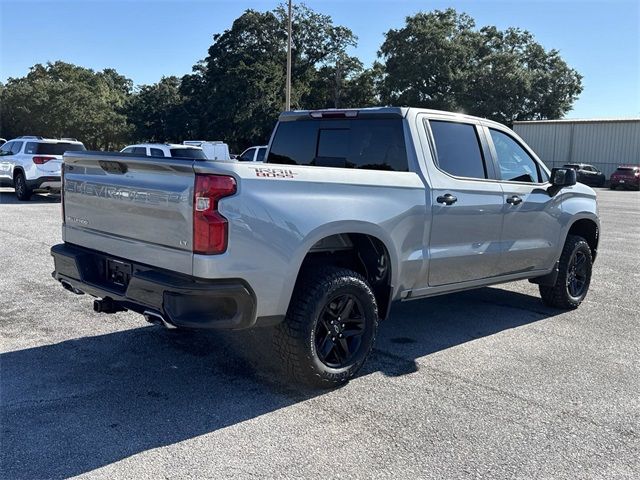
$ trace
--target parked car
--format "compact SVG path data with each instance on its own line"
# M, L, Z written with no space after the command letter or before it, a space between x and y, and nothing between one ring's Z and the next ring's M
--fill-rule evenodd
M595 191L577 182L575 169L548 169L518 135L499 123L460 114L421 109L387 107L355 110L299 111L281 113L268 149L266 162L198 162L188 159L167 159L156 163L134 157L72 151L65 155L63 243L52 246L56 278L68 291L93 295L95 311L112 313L126 309L143 314L149 322L181 328L232 329L274 326L274 346L286 371L295 379L330 388L344 383L360 369L372 348L379 320L387 318L393 301L405 301L522 279L538 284L544 303L564 310L578 307L587 294L598 247L599 229Z
M17 198L22 201L26 201L30 199L35 191L59 192L61 183L60 178L63 154L67 151L82 151L86 149L82 143L74 139L49 139L38 136L22 136L4 143L0 148L0 185L14 187Z
M614 171L610 178L610 188L614 189L618 187L629 188L640 190L640 166L628 165L618 166L615 172Z
M173 144L167 143L163 144L155 143L149 143L145 144L137 144L128 146L121 150L121 153L126 153L138 155L142 155L155 157L188 158L202 160L206 160L207 159L202 149L198 147L179 144Z
M577 171L577 181L586 185L599 187L603 187L606 182L606 176L597 168L591 165L579 163L581 164L568 164L564 165L564 168L571 168Z
M231 156L229 152L229 149L227 144L221 141L184 141L183 144L186 145L196 146L202 148L204 152L207 159L212 160L232 160Z
M264 145L265 146L256 146L248 148L237 157L237 161L263 162L265 157L268 146Z

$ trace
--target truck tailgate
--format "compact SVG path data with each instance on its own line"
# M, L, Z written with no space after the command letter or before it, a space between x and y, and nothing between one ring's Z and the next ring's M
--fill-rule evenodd
M63 198L64 218L63 237L66 242L97 250L121 258L134 258L138 262L188 274L192 273L192 256L193 217L192 210L194 180L193 159L158 158L98 152L70 152L64 156L64 193Z

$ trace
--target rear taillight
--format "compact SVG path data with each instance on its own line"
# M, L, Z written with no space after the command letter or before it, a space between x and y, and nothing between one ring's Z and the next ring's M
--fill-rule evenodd
M40 165L47 163L49 161L57 159L55 158L57 157L41 156L34 156L32 159L33 163Z
M633 175L636 177L640 177L640 172L637 172Z
M236 182L234 178L229 176L196 174L195 181L193 212L193 252L200 254L219 254L225 252L227 248L228 232L228 220L218 212L218 200L236 193Z

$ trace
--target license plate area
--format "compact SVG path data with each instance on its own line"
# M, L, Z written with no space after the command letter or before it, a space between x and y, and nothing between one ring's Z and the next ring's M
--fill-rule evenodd
M113 259L106 259L106 279L108 283L123 288L127 287L132 274L132 265L128 263Z

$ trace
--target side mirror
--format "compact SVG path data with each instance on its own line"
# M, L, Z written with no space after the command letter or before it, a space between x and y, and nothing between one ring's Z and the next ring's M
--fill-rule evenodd
M575 185L577 182L577 174L575 169L569 168L553 168L551 174L550 180L551 184L555 187L562 187Z

